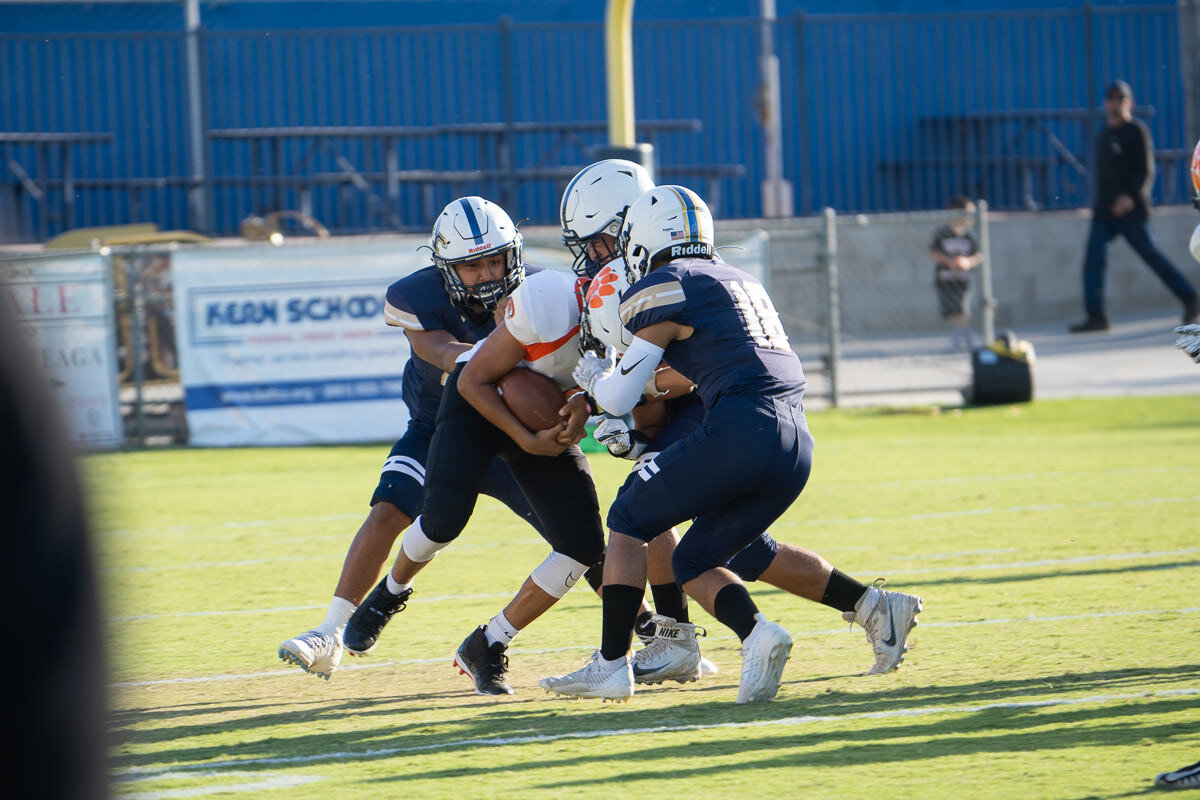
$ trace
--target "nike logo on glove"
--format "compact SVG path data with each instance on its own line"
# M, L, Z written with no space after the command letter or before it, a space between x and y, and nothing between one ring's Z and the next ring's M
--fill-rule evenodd
M627 368L623 366L619 369L622 375L627 375L635 369L645 360L646 356L644 356L632 365Z

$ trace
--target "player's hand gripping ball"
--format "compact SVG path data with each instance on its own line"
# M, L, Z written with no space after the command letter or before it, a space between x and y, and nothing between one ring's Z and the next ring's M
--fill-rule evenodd
M539 431L555 427L563 419L558 415L565 402L564 394L552 379L533 370L523 367L516 367L500 378L496 385L505 404L525 427L533 431Z

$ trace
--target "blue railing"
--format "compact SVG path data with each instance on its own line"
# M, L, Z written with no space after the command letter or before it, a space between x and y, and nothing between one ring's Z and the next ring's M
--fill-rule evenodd
M553 223L562 177L582 165L605 139L602 27L598 22L530 23L501 20L499 24L279 31L198 31L199 114L189 107L187 34L178 32L90 33L0 35L0 130L11 135L0 146L0 241L38 240L68 227L152 220L161 226L231 234L246 215L301 205L333 230L426 229L439 205L465 190L502 196L517 217ZM796 214L810 214L826 205L850 212L940 207L955 192L987 197L993 208L1069 208L1088 205L1091 137L1100 121L1093 113L1106 82L1119 76L1133 84L1162 157L1154 199L1162 204L1187 201L1185 108L1177 6L1145 6L919 15L792 15L773 24L773 46L780 59L784 177L793 184ZM635 22L636 111L645 136L652 137L664 178L691 184L712 196L722 217L760 216L764 157L759 116L757 18ZM440 135L293 137L253 133L262 128L435 128ZM100 138L48 150L35 134L91 134ZM192 141L202 142L203 174L193 174Z

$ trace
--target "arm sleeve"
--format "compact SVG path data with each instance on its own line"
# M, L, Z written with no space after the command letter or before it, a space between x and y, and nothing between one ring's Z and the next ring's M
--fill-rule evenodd
M630 346L611 373L597 381L593 389L593 396L602 409L612 415L620 416L629 413L641 398L644 388L661 361L665 349L635 336Z

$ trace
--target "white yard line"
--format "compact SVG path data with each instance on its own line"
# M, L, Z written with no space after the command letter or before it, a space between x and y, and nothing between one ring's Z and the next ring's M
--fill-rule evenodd
M915 521L1023 513L1033 513L1073 509L1134 506L1200 502L1200 495L1180 497L1158 497L1119 501L1100 501L1081 503L1041 504L995 508L963 509L886 517L869 517L839 518L780 522L772 526L772 531L780 528L893 523L900 521ZM254 566L270 563L329 560L328 553L323 555L283 557L226 561L195 562L171 565L148 565L104 568L98 571L104 574L120 574ZM468 542L456 545L456 551L501 546L542 545L537 538L515 542L495 543L478 543Z
M853 481L831 481L822 485L827 488L868 484L874 487L897 487L915 485L991 483L1004 480L1037 481L1061 478L1077 478L1081 475L1109 475L1170 472L1192 472L1191 467L1170 466L1121 468L1084 473L1076 472L1005 473L992 475L950 476L929 478L918 478L879 482ZM197 531L297 525L365 519L366 509L359 513L352 513L267 519L239 520L189 525L175 525L158 528L120 528L100 531L100 536L175 535L185 535Z
M1078 503L1035 504L1004 507L988 507L973 509L960 509L885 517L866 517L819 519L800 521L787 521L773 525L772 529L783 527L819 527L823 526L892 523L900 521L916 521L1024 513L1033 513L1090 508L1102 508L1200 502L1200 495L1179 497L1156 497L1117 501L1097 501Z
M1177 609L1156 609L1018 618L995 618L979 620L921 622L920 629L963 627L982 625L1015 624L1072 621L1173 614L1191 614L1200 612L1200 606ZM297 668L252 673L215 675L111 683L110 688L134 688L181 684L254 680L302 674ZM355 662L343 662L338 668L339 672L409 665L423 665L447 662L449 655L432 658ZM516 655L534 655L573 652L583 653L587 648L581 645L566 647L538 649L515 647L507 652ZM792 632L796 637L846 634L849 629L844 625L836 628ZM732 635L707 637L706 641L714 642L734 639Z
M934 715L980 713L997 710L1033 709L1079 705L1101 705L1130 700L1143 701L1154 698L1200 695L1200 689L1177 689L1159 691L1074 697L1060 696L1037 700L962 706L929 706L870 712L856 712L839 715L808 715L771 720L591 730L524 736L464 739L412 746L353 751L344 751L291 757L263 758L209 762L195 765L195 769L209 771L225 768L243 768L247 766L301 764L371 758L462 748L536 744L575 739L594 739L668 733L776 727L787 727L868 719L910 718ZM121 770L117 774L153 774L157 772L179 772L190 768L185 765L173 765L165 768L132 768Z
M916 575L936 573L968 574L976 571L980 572L1089 563L1099 561L1135 559L1151 559L1200 553L1200 547L1172 550L1089 555L1062 559L1044 559L1031 561L957 566L947 565L932 568L888 571L888 575ZM203 610L187 612L133 615L109 618L108 622L127 622L159 619L277 613L291 613L296 611L325 609L327 605L306 605L262 609ZM478 593L472 594L419 597L422 604L481 599L502 599L511 597L511 593ZM1009 550L973 551L980 554L1010 551ZM930 558L950 557L957 554L936 554ZM970 555L971 550L956 555Z
M141 774L125 774L118 778L120 783L159 781L182 779L192 780L210 778L225 780L236 777L252 777L256 779L239 783L227 783L143 792L120 793L115 795L123 800L170 800L174 798L188 798L215 794L264 791L290 788L324 780L323 776L273 774L269 772L230 770L180 771L173 770L168 772ZM184 765L183 770L190 769Z

